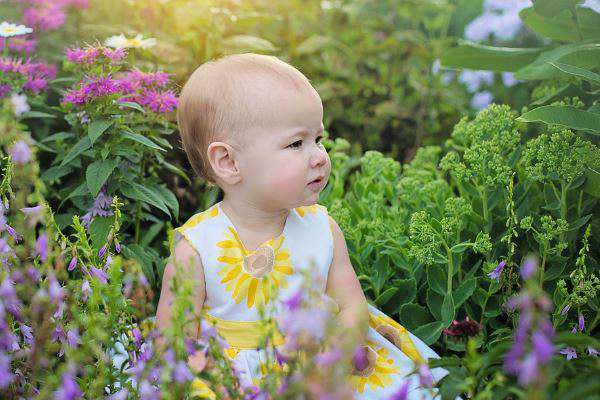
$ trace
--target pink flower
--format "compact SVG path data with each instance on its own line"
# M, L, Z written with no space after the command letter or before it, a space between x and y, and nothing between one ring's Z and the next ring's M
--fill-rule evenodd
M178 103L178 99L173 91L169 91L161 92L153 90L149 90L144 92L142 96L139 100L139 103L144 106L146 106L156 113L167 113L173 111L177 107Z
M43 31L59 29L66 21L66 16L62 9L61 5L49 2L45 2L34 8L26 8L23 12L23 20L26 25Z

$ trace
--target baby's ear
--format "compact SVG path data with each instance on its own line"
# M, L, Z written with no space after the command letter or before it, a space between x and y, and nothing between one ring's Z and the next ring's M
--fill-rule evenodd
M235 159L235 150L228 144L224 142L211 142L207 149L207 157L215 175L224 182L230 185L234 185L241 180L241 175Z

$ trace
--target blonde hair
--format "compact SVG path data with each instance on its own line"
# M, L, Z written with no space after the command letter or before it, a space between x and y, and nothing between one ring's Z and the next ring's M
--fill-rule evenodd
M291 85L298 90L313 89L308 79L294 67L273 56L248 53L227 56L203 64L194 71L185 84L180 94L177 118L184 150L192 167L198 176L211 183L215 183L215 177L207 157L207 148L211 142L228 138L243 139L243 132L250 126L260 126L265 117L253 107L260 99L246 95L261 89L260 82L265 79L275 80L279 83ZM269 95L265 92L264 97Z

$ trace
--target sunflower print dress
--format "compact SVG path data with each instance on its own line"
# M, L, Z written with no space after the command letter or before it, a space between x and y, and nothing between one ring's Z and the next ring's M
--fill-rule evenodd
M333 234L326 206L318 204L295 208L290 211L280 235L261 244L253 251L246 249L233 224L218 202L206 210L193 216L181 226L175 229L175 233L188 241L200 256L203 264L206 287L206 298L201 314L216 326L218 332L227 342L229 347L225 352L241 375L245 385L258 384L268 358L264 349L256 349L265 326L259 327L260 316L259 307L270 304L277 312L282 305L274 302L269 287L275 287L282 299L287 298L301 287L302 279L301 268L312 266L321 278L319 290L325 295L326 280L333 255ZM417 375L406 376L420 363L426 362L427 358L440 358L437 354L420 340L391 318L369 303L369 325L366 345L368 366L360 371L356 371L350 377L355 399L386 399L409 380L409 399L431 398L430 392L419 388ZM196 380L193 385L197 396L207 398L215 398L214 394L201 381ZM447 371L441 368L435 368L431 370L434 382L446 375ZM284 344L284 338L276 335L274 346Z

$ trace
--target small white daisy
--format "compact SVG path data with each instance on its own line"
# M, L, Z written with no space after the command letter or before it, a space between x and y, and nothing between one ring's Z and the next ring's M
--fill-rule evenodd
M149 38L143 39L141 34L136 35L134 38L127 38L122 34L110 37L105 40L105 45L110 47L117 48L148 48L153 46L157 43L155 38Z
M9 37L23 35L33 32L33 29L29 28L24 25L18 25L4 21L0 25L0 37L5 37L3 38Z

